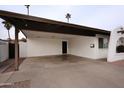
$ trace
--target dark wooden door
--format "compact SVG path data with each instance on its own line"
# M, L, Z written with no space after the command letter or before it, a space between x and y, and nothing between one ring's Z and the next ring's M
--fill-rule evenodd
M10 60L11 58L15 58L15 44L9 43L9 56Z
M62 41L62 52L63 54L67 54L67 41Z

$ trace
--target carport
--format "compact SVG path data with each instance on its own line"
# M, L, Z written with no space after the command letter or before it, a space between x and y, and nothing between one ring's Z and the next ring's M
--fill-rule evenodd
M46 32L57 33L67 34L76 35L91 36L95 36L96 34L109 35L110 35L110 32L108 31L94 28L83 26L78 25L74 24L68 23L57 21L47 19L43 18L36 17L22 14L15 13L6 11L0 10L0 18L1 18L9 22L13 25L14 25L15 29L15 70L18 70L19 66L19 51L18 42L19 44L18 35L19 31L22 31L25 35L24 31L28 31L27 32L31 30L32 31Z

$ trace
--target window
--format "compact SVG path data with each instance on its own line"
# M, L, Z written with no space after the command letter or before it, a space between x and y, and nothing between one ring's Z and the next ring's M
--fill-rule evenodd
M98 43L100 44L98 44L100 49L104 48L108 48L108 39L106 38L98 38Z

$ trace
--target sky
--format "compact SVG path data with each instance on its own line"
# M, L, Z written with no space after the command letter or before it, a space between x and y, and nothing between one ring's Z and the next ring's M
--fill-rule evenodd
M70 23L77 24L90 27L102 29L111 31L118 27L123 26L124 26L124 5L74 5L70 5L65 6L61 5L62 6L56 5L31 5L30 8L30 15L36 16L49 19L60 21L67 22L67 18L66 20L65 15L68 13L72 14L71 15ZM23 14L27 14L27 10L25 6L23 5L0 5L0 10L4 10L8 11L15 12ZM1 22L4 20L0 19L0 38L4 39L8 38L7 30L6 30ZM10 31L11 33L11 37L14 38L14 29L13 27ZM20 34L20 38L22 38L24 36Z

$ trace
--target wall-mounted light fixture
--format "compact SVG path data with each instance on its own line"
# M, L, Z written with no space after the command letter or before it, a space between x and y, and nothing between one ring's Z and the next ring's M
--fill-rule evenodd
M94 44L90 44L90 48L94 48L96 46Z

